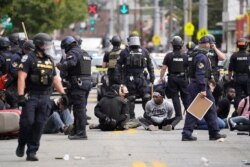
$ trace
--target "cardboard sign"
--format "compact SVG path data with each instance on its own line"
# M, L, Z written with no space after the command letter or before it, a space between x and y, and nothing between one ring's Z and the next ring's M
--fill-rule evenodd
M201 120L210 108L212 106L213 102L206 97L203 98L199 92L188 108L187 111L188 112L198 119Z

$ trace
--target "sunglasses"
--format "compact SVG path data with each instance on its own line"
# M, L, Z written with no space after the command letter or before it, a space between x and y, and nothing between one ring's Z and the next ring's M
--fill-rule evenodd
M154 96L157 97L162 97L162 95L158 92L153 92L153 98Z

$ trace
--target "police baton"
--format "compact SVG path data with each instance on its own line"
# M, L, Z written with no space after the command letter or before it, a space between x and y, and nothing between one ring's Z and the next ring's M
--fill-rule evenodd
M152 84L151 82L151 98L153 98L154 86L153 82Z
M28 40L28 36L27 33L24 22L22 22L22 26L27 40Z

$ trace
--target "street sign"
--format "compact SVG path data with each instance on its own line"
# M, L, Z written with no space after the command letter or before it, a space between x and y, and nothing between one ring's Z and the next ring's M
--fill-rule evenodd
M184 27L184 34L188 36L192 36L194 32L194 25L190 22L188 22Z
M161 45L160 44L161 40L159 35L155 35L152 37L152 41L155 46Z
M197 33L197 40L201 40L199 39L206 35L208 34L208 32L206 28L201 28Z
M126 4L122 4L122 6L121 4L119 10L121 15L122 13L124 15L129 13L129 6Z
M2 17L0 25L0 28L8 29L12 29L13 27L13 25L11 21L11 18L5 15L6 16Z

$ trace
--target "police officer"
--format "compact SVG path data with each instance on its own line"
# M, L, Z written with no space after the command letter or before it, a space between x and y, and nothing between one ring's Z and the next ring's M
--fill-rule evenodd
M89 92L91 88L91 57L85 51L80 48L75 39L71 36L66 36L61 43L61 48L65 50L66 55L66 59L62 62L57 64L58 69L62 71L67 73L66 79L70 82L70 87L67 87L67 95L69 96L70 102L73 106L74 122L74 131L67 137L71 140L75 140L79 139L83 140L87 140L86 129L86 111L87 99Z
M236 44L239 49L239 51L234 53L233 54L230 59L229 67L228 72L229 70L229 79L231 80L233 75L235 89L236 89L235 108L237 109L239 101L244 97L248 95L249 95L249 70L250 60L249 53L246 51L248 43L246 39L245 38L241 38L239 39L238 39ZM244 94L241 93L244 92Z
M191 55L194 50L196 45L195 44L193 41L189 41L188 43L187 41L186 47L187 51L186 53L189 57Z
M155 78L153 65L152 64L150 56L148 51L140 46L140 40L139 36L133 34L129 36L128 41L128 47L126 47L122 52L121 50L120 57L118 57L118 58L115 70L115 77L117 82L123 82L127 87L129 92L129 96L128 99L130 104L129 105L129 110L130 118L133 119L135 118L134 107L135 109L135 102L136 96L137 96L141 97L143 102L142 103L143 108L145 108L146 101L147 102L150 98L150 90L148 86L148 83L144 75L144 70L147 66L147 69L149 73L150 78L150 82L153 84ZM121 81L122 69L124 74L124 79Z
M24 42L22 46L22 51L23 55L28 54L32 51L36 50L35 49L35 45L34 45L32 40L28 40Z
M182 45L183 47L183 42L182 38L178 36L174 36L171 42L173 48L173 52L168 53L165 57L163 61L163 65L160 72L160 80L164 82L164 76L167 69L168 67L168 85L166 89L168 89L167 91L169 95L167 96L172 99L175 111L175 118L173 122L171 124L173 128L182 120L182 114L180 101L179 96L179 92L185 109L187 109L188 104L187 99L188 95L187 86L188 83L186 77L188 58L186 54L182 53L181 54Z
M220 75L218 65L218 61L222 61L225 60L226 57L224 53L219 50L216 46L216 44L215 37L211 34L209 34L205 35L211 39L211 43L209 52L207 53L211 63L212 71L212 77L210 81L215 87L213 92L212 92L215 99L215 101L216 105L218 101L221 97L223 93L223 87L219 80Z
M109 81L109 85L110 87L114 84L116 84L116 81L114 80L115 68L117 62L117 58L119 57L121 50L120 46L121 44L121 40L119 36L113 36L111 40L110 41L113 46L112 50L104 55L102 67L104 68L108 68L107 74L108 74Z
M40 145L40 140L43 130L45 124L49 113L50 103L50 96L52 92L52 84L63 97L64 101L68 101L66 96L59 77L56 73L54 65L47 52L53 47L52 42L52 37L45 33L39 33L34 36L33 40L35 47L35 51L28 53L30 54L22 56L21 62L19 66L18 77L18 102L21 107L22 105L22 111L20 119L20 132L18 140L18 146L16 150L16 155L19 157L23 157L25 149L25 144L28 147L26 152L27 156L26 161L38 161L38 157L36 155Z
M1 49L0 47L1 63L1 70L2 75L6 74L8 79L7 80L5 83L5 87L6 91L5 90L6 100L7 102L10 106L10 108L18 108L17 99L18 95L17 94L17 84L16 86L17 81L17 77L18 65L20 61L20 56L17 54L13 54L11 51L10 42L8 38L1 37L0 41Z
M21 47L24 42L25 42L25 39L23 35L23 37L19 34L21 33L13 33L7 38L9 38L11 46L11 50L13 54L15 53L21 56L22 55L22 51Z
M207 80L211 78L211 65L207 55L206 55L209 50L211 46L211 42L212 42L210 38L206 36L205 36L201 38L199 42L199 46L194 54L192 64L189 71L190 75L190 82L188 86L189 97L188 101L189 105L195 98L199 93L202 98L206 97L212 101L213 102L214 102L214 98L207 84ZM215 140L226 137L226 135L219 134L219 129L217 121L217 116L215 104L213 103L212 107L211 107L205 115L204 118L207 123L209 131L209 140ZM192 134L193 130L197 123L198 119L192 115L188 112L187 111L184 126L182 134L182 141L192 141L197 140L197 137L192 136Z

